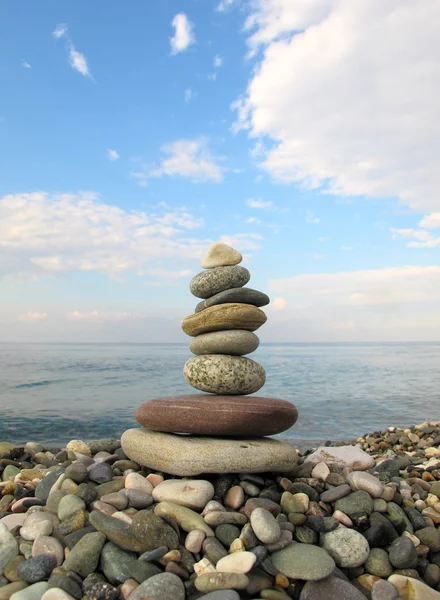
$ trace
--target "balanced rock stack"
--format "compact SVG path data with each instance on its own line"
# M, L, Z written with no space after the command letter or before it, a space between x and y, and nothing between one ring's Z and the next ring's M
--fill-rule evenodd
M265 369L255 361L244 356L255 351L259 345L259 339L254 332L268 320L265 314L259 307L269 304L269 297L262 292L245 287L251 277L249 271L240 265L242 255L222 242L211 245L201 263L206 270L193 277L190 286L191 292L202 301L196 306L195 313L185 318L182 324L183 331L194 338L189 346L195 356L184 365L184 377L191 386L205 393L153 399L140 406L136 413L136 419L144 428L127 430L122 436L121 444L126 455L141 465L173 475L192 476L204 473L289 472L295 468L297 461L296 451L291 445L265 436L277 434L289 429L297 420L298 415L295 405L284 400L264 397L246 397L262 388L266 378Z

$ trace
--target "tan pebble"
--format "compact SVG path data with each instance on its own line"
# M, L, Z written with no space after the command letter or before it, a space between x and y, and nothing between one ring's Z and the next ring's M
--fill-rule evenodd
M426 504L423 500L417 500L415 503L415 508L420 511L421 511L428 506Z
M339 522L347 527L351 527L353 526L353 522L351 520L346 514L339 510L336 510L333 514L332 516L338 520Z
M435 479L431 474L431 473L425 471L422 475L422 480L427 481L425 482L430 482L435 481Z
M123 512L121 511L116 511L118 512L114 512L111 516L114 518L116 518L126 523L131 524L132 522L132 518Z
M162 564L166 564L166 563L171 561L178 562L181 560L181 554L179 550L175 549L168 552L161 558L160 562L162 562Z
M393 497L394 499L395 491L391 486L387 485L386 485L383 490L383 492L380 498L386 501L392 501Z
M226 511L226 509L223 505L218 502L214 500L210 500L206 505L201 514L201 516L205 516L207 514L212 511Z
M235 538L237 539L233 540L229 548L229 553L232 553L246 551L246 547L244 541L240 538Z
M318 462L312 471L311 476L319 480L325 481L329 474L330 474L330 470L326 463L322 462Z
M155 487L164 481L164 477L162 475L151 473L145 478L152 484L153 488Z
M440 513L435 510L434 508L429 507L423 510L422 511L422 515L431 519L436 525L440 524Z
M99 500L95 500L91 505L92 510L97 510L109 516L112 516L117 510L115 507L105 503Z
M416 536L412 534L407 531L405 531L402 533L402 537L408 537L413 543L415 547L419 546L420 544L420 540Z
M289 479L285 477L282 477L279 482L279 485L283 490L288 491L292 485L292 481Z
M122 512L128 516L132 518L133 516L139 512L138 509L137 509L133 507L129 507L119 512Z
M436 502L433 506L434 509L438 512L440 512L440 502Z
M22 469L18 475L17 474L16 481L17 477L24 482L36 480L40 481L45 475L47 471L44 469L33 468L35 469Z
M41 600L74 600L74 598L63 589L54 587L45 591L42 596L40 596Z
M216 242L210 246L200 263L203 268L212 268L220 266L233 266L239 264L242 260L242 255L237 251L228 245L222 242Z
M200 530L192 530L187 534L185 541L185 547L188 551L196 554L201 551L202 544L206 536L204 532Z
M277 573L276 577L275 578L275 585L284 589L288 588L290 584L289 580L286 576L281 573Z
M430 551L429 547L421 544L419 544L416 548L417 555L423 557L427 555Z
M128 600L128 599L130 595L139 585L137 581L133 579L128 579L121 585L120 589L120 593L123 599L124 600Z
M80 440L72 440L67 444L66 448L66 452L76 452L82 454L86 456L91 456L91 452L88 446L84 441Z
M194 564L194 570L197 576L208 573L213 573L217 572L215 567L207 558L203 558L202 560L197 563Z
M219 560L216 565L216 569L218 572L229 573L247 573L251 570L255 563L257 558L255 554L247 551L243 551L227 555Z
M151 495L153 491L153 486L151 482L144 477L138 473L131 473L126 476L125 481L125 489L136 489Z
M425 501L428 507L434 507L434 506L438 501L438 497L430 493L429 493Z
M365 588L369 590L371 592L375 583L381 580L381 578L370 574L364 574L358 577L357 576L357 581Z
M225 505L235 510L239 508L244 504L245 496L244 491L242 487L237 485L230 488L226 493L223 499Z

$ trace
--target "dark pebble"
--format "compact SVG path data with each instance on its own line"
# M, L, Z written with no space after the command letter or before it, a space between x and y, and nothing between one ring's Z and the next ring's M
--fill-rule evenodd
M56 566L56 560L51 556L40 555L23 562L17 566L17 572L22 579L31 584L48 579L53 570Z
M389 560L394 567L398 569L411 569L416 567L418 563L418 557L416 549L412 541L406 537L402 537L395 540L391 545L389 555Z
M81 600L83 595L81 585L77 582L73 580L70 576L63 575L58 573L53 573L50 577L48 583L48 589L53 588L59 588L64 590L71 596L77 600Z
M95 463L89 467L88 472L88 476L90 480L98 484L106 483L112 481L113 474L111 466L106 463Z

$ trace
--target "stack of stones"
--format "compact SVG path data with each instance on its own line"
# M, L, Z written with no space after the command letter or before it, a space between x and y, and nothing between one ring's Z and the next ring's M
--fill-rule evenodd
M153 399L140 406L136 413L136 419L144 428L126 430L121 440L123 450L131 459L144 466L170 474L182 476L192 476L204 473L288 472L295 468L297 461L296 451L291 445L265 436L278 434L288 429L296 422L298 414L295 405L284 400L264 397L247 397L264 386L266 376L263 366L244 356L255 351L259 345L259 339L254 332L268 319L260 307L269 304L269 297L262 292L245 287L250 278L249 270L239 265L242 259L241 253L221 242L211 245L201 263L205 270L194 277L190 285L191 292L202 300L196 307L195 313L185 318L182 325L183 331L194 338L189 347L196 356L188 360L184 368L184 376L189 384L204 393Z

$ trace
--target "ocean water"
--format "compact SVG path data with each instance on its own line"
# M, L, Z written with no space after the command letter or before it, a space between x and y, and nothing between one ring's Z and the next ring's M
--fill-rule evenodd
M0 440L22 443L29 440L61 445L74 438L93 439L104 437L119 437L125 429L136 425L133 415L138 405L154 397L189 393L193 391L185 382L182 373L183 364L191 355L185 344L0 344ZM268 382L257 394L287 399L297 406L300 418L295 426L279 436L304 445L333 440L352 439L360 435L392 425L405 426L429 420L440 420L440 343L367 344L264 344L251 356L266 368Z

